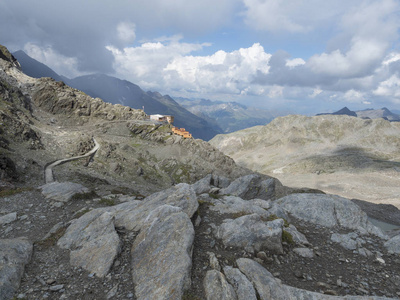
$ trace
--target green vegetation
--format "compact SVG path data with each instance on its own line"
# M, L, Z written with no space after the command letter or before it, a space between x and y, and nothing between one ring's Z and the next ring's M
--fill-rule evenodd
M221 195L210 193L208 193L211 198L216 199L220 199L221 197Z
M288 231L283 230L282 233L282 242L285 242L289 244L294 244L293 237Z
M201 298L188 291L184 291L186 292L184 293L181 299L184 300L201 300Z
M98 196L95 191L89 191L91 192L83 193L78 193L72 196L71 200L85 200L92 199Z
M86 208L86 209L79 211L75 214L74 215L75 218L79 218L85 214L91 211L90 209Z
M99 204L101 204L107 206L113 206L117 204L115 200L116 197L112 198L101 198L99 202Z
M56 232L52 234L46 239L40 241L36 243L36 244L47 248L53 246L55 246L58 240L63 236L65 232L67 227L60 227Z
M267 222L272 221L278 219L283 219L284 223L284 227L289 227L289 223L286 219L282 218L280 218L276 215L275 214L271 214L266 220Z
M249 214L245 212L236 212L238 213L234 213L233 212L232 217L235 219Z
M32 191L34 189L29 187L27 188L21 188L9 189L5 189L0 191L0 197L7 197L24 192L28 191Z
M208 201L202 200L198 200L199 205L203 205L216 206L214 204Z

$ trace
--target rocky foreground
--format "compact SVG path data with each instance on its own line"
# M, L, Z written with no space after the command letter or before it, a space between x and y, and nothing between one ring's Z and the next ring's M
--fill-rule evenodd
M398 231L385 233L370 223L365 213L353 202L337 196L313 193L290 194L279 198L275 180L252 173L232 181L224 177L210 175L191 185L182 183L144 198L119 194L98 196L93 193L79 193L74 195L74 191L82 191L82 186L66 183L50 183L40 188L0 198L1 209L0 226L0 299L114 299L360 299L394 299L400 297L400 235Z

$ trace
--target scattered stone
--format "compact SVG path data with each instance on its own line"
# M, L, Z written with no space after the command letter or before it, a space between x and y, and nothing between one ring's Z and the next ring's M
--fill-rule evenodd
M13 222L17 220L17 213L15 212L11 213L10 213L6 215L0 217L0 226L3 225L5 225Z
M294 248L293 251L294 252L300 256L306 258L312 258L314 257L314 253L312 249L306 248Z
M64 287L64 285L60 284L61 285L57 285L51 286L49 290L53 292L57 292L63 289Z
M210 267L215 270L220 271L221 271L221 267L220 266L217 258L213 252L207 252L207 253L209 257Z
M118 291L119 284L117 284L107 293L106 298L106 299L110 299L116 296Z

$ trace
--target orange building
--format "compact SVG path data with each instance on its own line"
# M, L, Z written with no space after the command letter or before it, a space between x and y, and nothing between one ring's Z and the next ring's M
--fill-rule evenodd
M172 131L173 133L184 137L185 138L192 138L192 136L189 132L184 129L186 128L182 128L172 127Z

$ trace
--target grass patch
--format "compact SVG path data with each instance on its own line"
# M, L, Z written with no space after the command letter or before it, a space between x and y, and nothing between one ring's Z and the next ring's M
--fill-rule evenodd
M221 195L210 193L208 193L209 196L214 199L220 199L221 197Z
M185 291L181 299L182 300L200 300L203 299L199 297L188 291Z
M91 211L91 210L87 208L83 210L81 210L79 211L74 214L74 218L79 218L85 214Z
M116 203L115 198L101 198L99 202L99 204L101 204L107 206L112 206L116 205Z
M266 220L267 222L272 221L278 219L283 219L284 221L284 227L289 227L290 224L289 223L286 219L282 218L280 218L274 214L271 214Z
M0 191L0 197L6 197L21 193L23 192L35 190L34 189L30 187L28 188L21 188L9 189L5 189Z
M238 213L233 213L232 216L234 219L247 215L249 215L248 213L244 212L236 212Z
M72 196L71 199L72 200L74 201L79 200L85 200L92 199L99 196L93 191L89 191L91 192L83 193L78 193Z
M285 242L289 244L294 244L293 237L288 231L283 230L282 233L282 242Z
M214 204L208 201L202 200L198 200L199 205L203 205L216 206Z
M36 243L39 245L47 248L50 247L55 246L58 240L65 234L67 227L61 227L61 228L56 231L56 232L52 234L47 238Z

